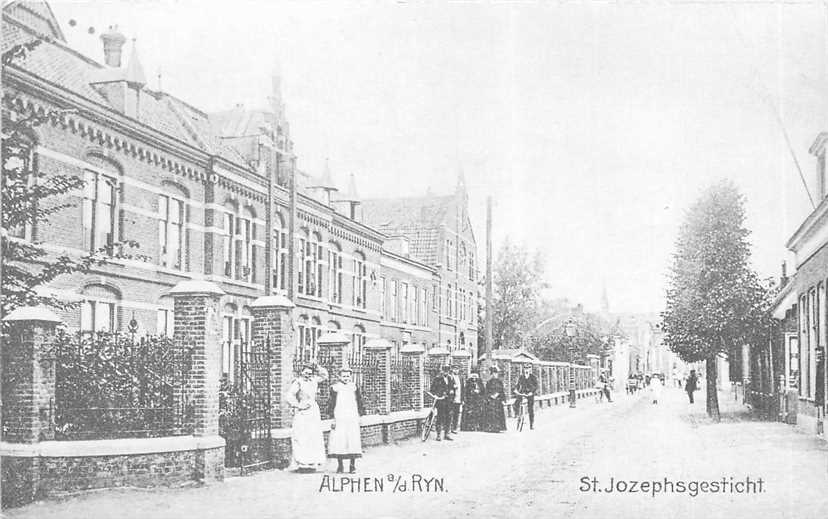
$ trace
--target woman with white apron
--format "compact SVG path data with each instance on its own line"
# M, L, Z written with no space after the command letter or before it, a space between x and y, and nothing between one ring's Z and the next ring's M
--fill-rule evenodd
M320 412L316 399L319 382L328 379L328 373L324 368L315 364L306 364L302 367L300 377L293 380L285 396L285 400L294 410L292 433L292 448L293 468L302 471L311 471L320 467L325 461L325 451Z
M344 367L340 372L339 381L331 386L331 393L329 401L330 414L333 418L328 447L328 457L337 459L338 464L337 473L343 473L343 459L350 459L349 473L356 472L355 459L362 456L360 429L360 418L364 413L363 404L359 390L351 379L352 371Z

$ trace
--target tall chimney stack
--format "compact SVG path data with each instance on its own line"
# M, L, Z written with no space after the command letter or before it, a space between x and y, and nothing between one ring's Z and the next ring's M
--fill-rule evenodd
M117 24L109 27L108 31L102 34L100 37L103 42L105 62L109 67L118 68L121 66L121 59L123 47L126 41L126 37L118 31Z

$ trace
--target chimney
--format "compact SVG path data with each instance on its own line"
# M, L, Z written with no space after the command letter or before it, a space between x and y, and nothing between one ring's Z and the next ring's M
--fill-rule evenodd
M117 24L109 27L108 31L102 34L100 37L103 42L105 62L109 67L118 68L121 66L121 62L122 50L126 40L125 36L118 31Z

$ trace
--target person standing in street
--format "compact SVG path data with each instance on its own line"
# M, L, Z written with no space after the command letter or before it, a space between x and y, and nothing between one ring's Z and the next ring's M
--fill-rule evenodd
M431 383L430 392L437 401L436 406L437 411L436 428L436 440L441 442L441 430L446 441L453 441L449 434L451 425L451 415L456 390L453 379L450 375L450 369L448 365L444 365L441 369L441 374L434 378Z
M485 406L485 388L478 372L473 370L465 384L465 389L463 407L463 413L461 423L461 430L466 431L478 431L482 430L482 423L484 418Z
M608 379L606 374L602 373L599 378L600 391L602 395L606 398L608 402L612 402L610 388L611 383Z
M652 401L653 404L658 404L662 391L663 387L663 383L661 378L657 375L653 375L650 382L650 389Z
M495 366L490 367L490 378L486 384L486 399L484 429L487 432L501 432L506 430L505 413L503 406L505 397L503 383L499 378L499 369Z
M451 367L451 375L455 388L455 393L451 408L451 430L452 434L456 434L458 431L461 419L462 418L461 413L464 402L463 400L464 396L465 383L459 374L459 367L455 365Z
M517 416L524 397L527 402L530 429L534 429L534 397L538 388L538 381L532 371L532 365L526 364L516 383L514 409Z
M690 374L687 379L685 385L685 391L687 392L690 404L694 404L694 393L698 388L698 379L695 370L691 370Z
M360 428L360 416L365 414L360 392L352 380L352 373L350 369L344 368L340 370L339 381L333 384L330 389L329 412L332 418L328 447L328 457L337 459L338 465L336 473L343 473L343 459L350 460L349 472L354 474L356 470L355 459L362 456Z
M303 364L299 376L292 381L285 395L285 400L292 408L294 412L291 438L292 442L292 449L293 467L300 471L312 471L323 465L326 460L320 412L316 399L318 388L318 384L328 378L328 373L324 368L314 364Z

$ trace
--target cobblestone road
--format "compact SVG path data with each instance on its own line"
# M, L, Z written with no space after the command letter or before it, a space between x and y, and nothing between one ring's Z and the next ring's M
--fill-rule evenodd
M828 446L822 441L795 431L788 425L748 420L723 394L725 418L720 425L711 424L704 415L703 394L691 408L680 390L668 389L657 406L640 397L627 397L611 404L585 404L574 410L562 407L539 413L535 430L500 434L463 433L452 443L408 441L393 446L368 449L357 476L370 478L371 493L321 491L326 474L300 474L272 471L197 488L104 491L38 504L6 512L7 517L24 519L80 518L299 518L459 518L466 517L607 518L730 518L760 515L770 518L814 518L828 515ZM583 492L582 478L595 479L605 488L613 477L617 480L658 481L730 480L743 481L746 476L763 479L763 494L673 494ZM426 492L426 480L442 477L443 491ZM389 476L406 481L406 492L396 492ZM423 477L416 492L411 492L414 475ZM383 481L382 492L373 478Z

